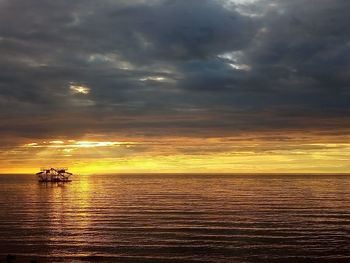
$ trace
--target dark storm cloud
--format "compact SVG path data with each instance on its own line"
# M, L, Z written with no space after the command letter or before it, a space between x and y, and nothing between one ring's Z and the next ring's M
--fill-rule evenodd
M155 1L98 1L0 0L0 115L2 135L13 134L23 137L78 136L87 132L183 135L228 135L243 130L249 131L290 129L343 130L349 129L350 95L349 83L350 59L350 31L347 25L350 12L350 2L345 0L275 1L262 0L249 3L220 0ZM71 85L90 88L90 94L72 93Z

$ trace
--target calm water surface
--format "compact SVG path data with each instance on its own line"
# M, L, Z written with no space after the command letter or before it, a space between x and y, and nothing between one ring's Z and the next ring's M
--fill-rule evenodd
M350 176L256 176L190 175L123 175L75 176L73 182L64 185L50 184L39 184L33 175L0 175L0 257L9 253L16 254L18 258L35 258L40 262L303 262L350 262Z

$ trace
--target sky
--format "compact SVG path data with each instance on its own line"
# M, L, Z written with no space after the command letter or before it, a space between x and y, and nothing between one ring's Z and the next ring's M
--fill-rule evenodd
M62 166L78 173L180 172L267 173L350 173L350 1L345 0L75 0L0 0L0 173L20 173L35 172L41 167Z

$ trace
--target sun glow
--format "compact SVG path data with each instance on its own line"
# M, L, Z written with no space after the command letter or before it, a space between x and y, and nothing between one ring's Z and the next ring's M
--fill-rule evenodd
M34 171L39 167L53 164L69 168L78 173L93 173L164 172L207 172L218 173L223 172L227 173L276 172L284 171L289 172L321 172L325 173L335 171L347 173L350 169L350 158L348 154L350 150L350 143L344 143L344 138L340 140L325 138L306 137L296 140L299 134L284 136L282 141L277 135L262 136L248 135L226 138L178 138L174 137L153 139L137 138L133 140L95 140L99 136L95 134L93 138L79 140L65 139L54 139L42 141L32 141L10 150L2 152L0 157L8 163L15 164L10 167L3 166L2 170L20 172L25 169Z
M135 142L131 142L109 141L79 141L71 140L65 141L56 140L47 142L46 141L39 143L31 143L25 144L21 147L32 148L88 148L105 147L109 147L125 145L131 145L138 144Z
M55 140L57 141L51 141L48 143L53 144L64 144L64 142L59 140ZM37 146L37 143L36 144Z

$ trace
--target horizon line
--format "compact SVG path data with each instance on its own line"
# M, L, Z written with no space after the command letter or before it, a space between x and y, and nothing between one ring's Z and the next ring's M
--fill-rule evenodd
M350 172L343 173L343 172L306 172L250 172L241 172L237 173L233 172L123 172L121 173L113 172L111 173L73 173L73 175L337 175L350 176ZM10 173L1 172L0 175L35 175L35 173L14 173L8 172Z

